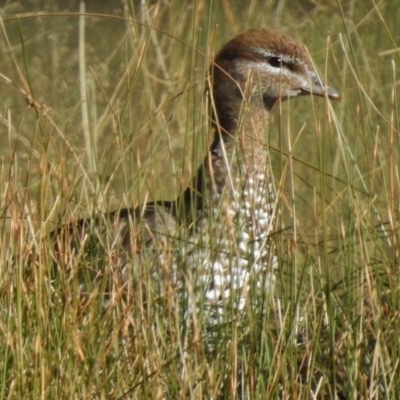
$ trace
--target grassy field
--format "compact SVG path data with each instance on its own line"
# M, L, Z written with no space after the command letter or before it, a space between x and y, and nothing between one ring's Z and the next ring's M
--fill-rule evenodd
M0 10L1 24L0 95L0 399L64 399L395 399L400 392L399 243L400 181L400 141L397 98L400 32L398 4L392 0L358 2L353 1L195 1L111 2L87 4L84 30L76 7L38 0L30 2L7 2ZM76 271L89 271L98 263L111 270L113 254L106 249L102 261L66 257L54 273L54 242L50 233L62 223L155 199L173 199L189 184L192 174L205 154L211 135L204 94L207 65L224 42L249 27L275 27L306 44L320 75L342 94L342 102L333 104L323 99L293 99L275 111L268 131L273 172L283 208L278 225L284 227L275 235L279 258L278 285L274 298L263 299L264 307L237 316L233 309L214 333L212 351L205 345L208 334L203 314L187 311L185 300L171 294L160 299L152 287L150 267L127 296L114 295L105 309L97 286L82 300Z

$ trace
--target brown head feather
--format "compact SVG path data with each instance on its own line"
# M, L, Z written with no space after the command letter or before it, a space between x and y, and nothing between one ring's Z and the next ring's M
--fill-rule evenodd
M274 53L283 55L286 54L301 59L305 62L312 68L305 46L301 44L282 32L274 29L250 29L240 34L227 43L218 54L215 59L215 62L218 66L220 62L231 61L234 59L254 59L254 49L257 48L267 49Z

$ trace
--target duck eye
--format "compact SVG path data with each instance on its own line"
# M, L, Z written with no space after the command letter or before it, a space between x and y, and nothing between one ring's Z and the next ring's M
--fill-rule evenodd
M282 67L283 63L283 61L281 57L274 56L269 59L269 64L273 67L278 68Z

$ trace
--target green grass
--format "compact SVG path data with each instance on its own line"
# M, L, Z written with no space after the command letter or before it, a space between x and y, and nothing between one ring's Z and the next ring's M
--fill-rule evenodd
M399 75L397 70L399 34L396 2L322 2L318 5L304 1L276 6L270 2L223 2L156 2L142 9L127 1L102 11L106 15L86 17L86 40L78 37L79 18L45 2L7 4L1 9L0 130L0 397L9 399L30 398L155 398L201 398L302 399L316 398L393 399L400 393L399 364L399 187L398 165L400 153L397 90ZM186 186L205 153L210 137L203 82L210 59L223 43L247 27L276 26L306 44L320 74L342 94L342 102L333 104L321 99L294 99L275 111L269 130L270 155L283 206L278 227L285 227L275 235L280 262L276 298L264 298L264 307L238 315L228 311L226 322L214 332L215 350L207 351L209 336L202 313L187 310L187 299L167 291L160 297L150 269L151 260L135 270L128 296L122 294L112 270L116 252L108 245L100 262L103 272L86 298L79 297L78 274L97 275L96 257L65 257L54 278L54 242L49 233L61 223L159 198L173 199ZM86 141L83 136L79 73L79 39L85 48L88 122ZM105 310L98 292L107 289L114 284L109 306ZM21 90L31 95L31 107L27 107ZM54 14L39 17L39 11Z

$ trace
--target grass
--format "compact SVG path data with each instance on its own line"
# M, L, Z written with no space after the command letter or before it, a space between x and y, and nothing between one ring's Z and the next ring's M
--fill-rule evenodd
M1 165L0 174L0 335L0 394L2 398L240 398L317 398L392 399L400 392L399 367L399 227L399 138L397 90L399 77L397 69L399 35L394 2L339 2L326 4L249 2L243 5L229 1L136 5L128 1L119 8L103 10L104 15L87 17L85 41L87 100L86 143L82 132L81 85L78 80L79 56L78 16L67 15L67 10L39 1L33 5L7 4L1 9L2 31L0 142ZM247 27L273 26L280 28L306 44L321 75L343 95L341 104L331 104L321 99L294 99L275 111L269 130L269 151L283 207L278 225L285 229L275 235L280 264L276 299L253 299L266 305L238 316L232 308L225 323L213 333L215 350L207 351L208 334L203 313L189 308L187 299L167 290L161 295L150 270L151 259L141 268L134 268L133 285L124 297L115 285L106 310L99 292L109 288L115 254L112 245L101 249L103 257L65 257L54 279L54 241L49 233L61 223L159 198L173 198L186 186L206 150L210 136L204 96L204 77L209 60L222 43ZM102 273L85 299L79 296L79 274L87 274L89 284L100 269ZM30 107L26 107L21 89L30 94ZM54 12L51 16L39 16L39 12Z

